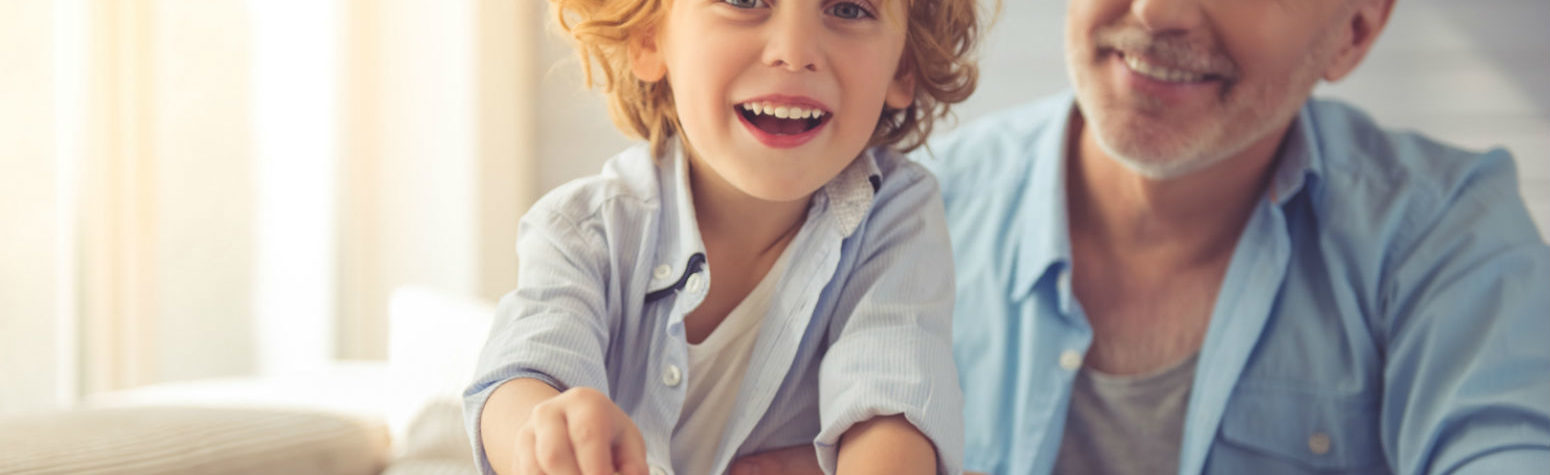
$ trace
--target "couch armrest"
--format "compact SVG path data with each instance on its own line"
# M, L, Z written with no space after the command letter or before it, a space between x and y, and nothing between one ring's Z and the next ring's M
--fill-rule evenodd
M20 416L0 419L0 473L72 474L81 473L146 474L375 474L382 471L390 457L388 430L382 422L333 413L295 409L187 407L123 407Z

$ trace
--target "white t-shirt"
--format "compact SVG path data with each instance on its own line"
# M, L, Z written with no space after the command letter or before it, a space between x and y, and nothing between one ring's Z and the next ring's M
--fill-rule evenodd
M710 474L715 467L717 451L738 396L753 346L757 339L760 323L769 310L777 283L783 273L787 256L784 252L763 278L701 343L688 345L689 366L685 402L672 437L672 462L676 473L687 475Z

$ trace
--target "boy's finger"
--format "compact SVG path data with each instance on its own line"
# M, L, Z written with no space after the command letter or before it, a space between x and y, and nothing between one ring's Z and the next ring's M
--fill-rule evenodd
M611 448L611 436L613 432L608 418L597 414L593 411L574 411L567 415L568 432L580 472L584 475L611 475L615 472Z
M628 418L624 415L623 422L615 421L613 429L612 446L616 470L619 475L649 475L645 445L642 437L638 430Z
M539 466L535 454L535 445L536 439L532 430L528 429L520 430L517 436L517 445L513 462L515 473L519 475L542 475L543 472Z
M580 475L567 428L567 423L563 413L559 411L536 411L532 417L539 420L533 421L536 439L535 452L538 464L545 475Z

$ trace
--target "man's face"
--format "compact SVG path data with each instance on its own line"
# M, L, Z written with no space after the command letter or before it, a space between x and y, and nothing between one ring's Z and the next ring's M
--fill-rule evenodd
M1156 179L1169 179L1203 169L1264 140L1279 140L1280 134L1328 68L1341 42L1340 27L1350 23L1351 0L1070 0L1067 17L1067 59L1081 112L1103 150L1141 175Z

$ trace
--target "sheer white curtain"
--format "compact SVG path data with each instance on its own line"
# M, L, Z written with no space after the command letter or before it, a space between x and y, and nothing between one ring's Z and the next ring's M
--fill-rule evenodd
M515 255L511 252L516 220L534 195L532 86L541 72L532 56L542 4L524 0L30 0L0 3L0 58L7 59L0 90L0 263L0 413L66 406L84 394L170 381L300 370L342 358L383 358L386 353L386 304L393 289L413 284L489 299L514 286Z
M492 300L515 285L515 227L521 213L535 197L537 161L534 154L536 82L545 72L534 56L545 2L526 0L347 0L347 67L344 77L344 130L342 174L345 214L340 215L341 294L337 352L344 358L381 358L387 356L385 319L388 294L403 285L418 285Z
M69 26L56 25L54 5L29 2L0 2L0 55L7 71L0 75L0 163L0 396L0 413L55 404L73 389L59 369L70 364L57 336L73 310L59 306L57 295L66 276L68 230L66 190L60 184L60 168L53 157L61 155L56 135L62 115L55 102L59 44L56 36Z

